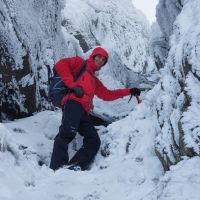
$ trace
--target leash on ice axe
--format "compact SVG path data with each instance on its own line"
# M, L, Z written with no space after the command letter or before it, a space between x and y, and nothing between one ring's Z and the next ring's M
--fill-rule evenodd
M141 102L140 97L136 94L133 95L132 94L128 101L128 104L134 95L136 99L138 104L142 103ZM140 88L139 87L140 91L147 91L151 89L152 88Z

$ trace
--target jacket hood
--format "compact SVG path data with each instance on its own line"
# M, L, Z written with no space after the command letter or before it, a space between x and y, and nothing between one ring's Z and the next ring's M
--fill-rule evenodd
M99 70L100 68L97 66L96 65L94 62L94 57L97 55L101 55L105 57L106 59L106 61L104 65L107 63L109 56L106 50L100 47L98 47L94 49L91 54L88 60L88 65L86 66L88 66L90 70L94 72Z

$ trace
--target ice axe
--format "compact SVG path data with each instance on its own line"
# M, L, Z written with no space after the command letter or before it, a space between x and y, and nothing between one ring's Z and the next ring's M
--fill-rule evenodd
M142 103L141 102L141 101L138 95L137 94L133 95L135 96L138 104ZM150 90L152 88L138 88L142 91ZM133 96L132 94L128 102L129 103Z
M129 103L133 96L135 96L138 104L142 103L141 102L141 101L138 95L136 94L134 95L131 95L131 96L128 101L128 103Z

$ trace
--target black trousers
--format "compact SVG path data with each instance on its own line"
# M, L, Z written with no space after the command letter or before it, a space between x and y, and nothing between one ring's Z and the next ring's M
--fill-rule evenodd
M83 108L80 103L72 100L70 100L65 102L64 106L61 126L59 128L59 133L55 138L52 156L51 159L50 168L54 170L58 169L65 165L68 165L76 163L78 165L84 170L86 169L93 160L99 149L100 145L100 139L97 132L94 127L88 115ZM84 137L83 141L83 145L75 154L69 162L68 153L68 145L75 137L77 132Z

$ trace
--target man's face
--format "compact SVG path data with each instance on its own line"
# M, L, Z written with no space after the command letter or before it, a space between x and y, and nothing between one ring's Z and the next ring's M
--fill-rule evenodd
M97 67L101 68L106 62L106 57L103 56L99 54L100 55L96 55L94 58L94 62L97 66Z

